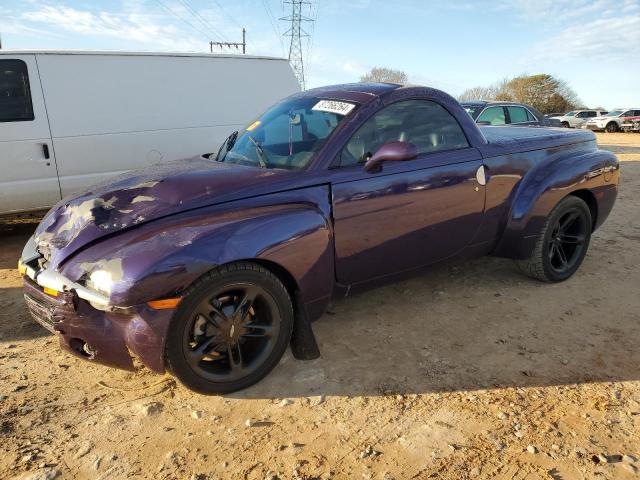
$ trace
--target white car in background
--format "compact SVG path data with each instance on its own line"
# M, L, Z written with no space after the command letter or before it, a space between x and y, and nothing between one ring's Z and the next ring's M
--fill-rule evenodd
M589 119L602 116L607 114L607 111L601 110L590 110L576 110L568 112L561 116L551 117L560 121L563 127L570 128L578 128L585 124Z
M640 108L635 108L633 109L617 109L608 113L607 115L601 117L589 119L585 124L584 127L593 131L605 131L611 133L621 131L621 126L625 118L628 117L640 116Z

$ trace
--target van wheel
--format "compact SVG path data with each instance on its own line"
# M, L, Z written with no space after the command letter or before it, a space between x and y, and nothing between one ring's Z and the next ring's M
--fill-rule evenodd
M619 131L619 127L618 127L617 123L613 122L609 122L606 126L605 128L606 132L610 133L614 133Z
M291 336L294 318L292 303L286 288L274 274L258 265L251 263L241 262L217 268L199 280L186 291L170 325L166 342L165 355L168 369L187 387L197 392L207 394L222 394L244 389L256 383L268 374L277 364L287 347Z
M519 267L527 275L545 282L559 282L570 278L580 266L587 252L590 241L592 226L592 221L590 211L586 203L580 198L573 196L568 196L561 201L550 214L537 241L530 258L518 262Z

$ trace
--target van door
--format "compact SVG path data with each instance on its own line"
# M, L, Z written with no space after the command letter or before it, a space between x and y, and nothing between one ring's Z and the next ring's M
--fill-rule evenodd
M41 88L35 55L0 55L0 214L19 212L48 208L60 200L61 196L54 153L45 105Z

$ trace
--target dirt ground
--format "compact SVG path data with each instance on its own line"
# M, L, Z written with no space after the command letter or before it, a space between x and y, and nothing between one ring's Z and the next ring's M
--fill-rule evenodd
M92 364L60 352L56 339L31 320L23 303L16 260L34 225L26 223L0 234L0 478L122 479L127 478L180 479L385 479L436 478L561 479L640 478L640 148L640 134L601 134L598 141L624 158L620 196L611 217L594 236L588 256L579 272L564 284L546 285L521 276L509 260L490 258L438 267L428 275L338 301L314 326L323 357L310 362L295 361L289 353L265 380L242 393L221 397L200 396L144 369L132 374Z

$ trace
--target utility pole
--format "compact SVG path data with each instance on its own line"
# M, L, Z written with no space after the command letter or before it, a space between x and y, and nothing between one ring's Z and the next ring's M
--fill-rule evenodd
M244 27L242 30L242 42L217 42L209 41L211 54L213 51L214 46L222 48L227 47L229 48L234 47L238 50L242 46L242 53L246 55L246 31Z
M279 19L290 22L290 28L282 35L286 37L291 37L289 52L289 60L302 90L305 90L305 78L301 37L309 37L308 33L302 29L302 22L312 22L312 19L302 15L302 5L310 5L310 1L300 0L285 0L284 3L291 5L291 15Z

